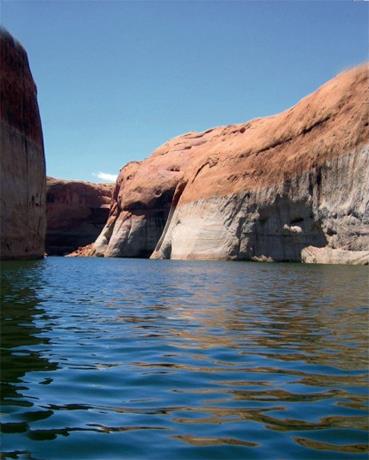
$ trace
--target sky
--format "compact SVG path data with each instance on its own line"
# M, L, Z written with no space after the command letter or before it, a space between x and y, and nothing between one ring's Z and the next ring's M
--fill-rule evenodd
M44 134L47 174L53 177L101 182L113 179L125 163L146 158L157 147L170 138L189 131L200 131L216 126L243 122L258 117L277 113L289 107L341 71L368 60L368 21L369 1L270 1L168 0L164 1L54 0L0 0L0 21L26 48L36 84Z

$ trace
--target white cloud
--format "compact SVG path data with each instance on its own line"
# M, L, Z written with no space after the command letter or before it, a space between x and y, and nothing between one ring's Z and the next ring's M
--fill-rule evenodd
M117 175L103 172L99 171L101 172L91 174L101 180L108 182L115 182L117 178Z

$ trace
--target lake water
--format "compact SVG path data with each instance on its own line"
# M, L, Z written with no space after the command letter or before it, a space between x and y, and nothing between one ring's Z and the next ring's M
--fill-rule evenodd
M122 259L50 258L41 261L3 263L1 308L2 318L2 459L100 459L170 459L367 459L368 448L368 267L359 267L219 262L187 262Z

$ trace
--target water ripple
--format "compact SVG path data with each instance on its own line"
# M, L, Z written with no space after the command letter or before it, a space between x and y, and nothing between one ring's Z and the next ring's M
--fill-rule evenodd
M368 267L305 266L294 264L269 265L245 263L152 261L142 260L49 258L43 261L4 263L1 276L2 458L49 460L58 459L196 459L204 458L241 459L366 459L368 451Z

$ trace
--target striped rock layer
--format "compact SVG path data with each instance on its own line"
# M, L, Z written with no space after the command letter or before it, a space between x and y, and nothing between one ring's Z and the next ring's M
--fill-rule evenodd
M304 247L325 248L330 251L330 257L321 260L335 260L331 251L340 250L340 258L345 258L344 254L359 251L361 263L368 263L369 257L369 94L368 65L365 64L340 74L287 110L279 114L236 125L219 127L202 132L191 132L170 140L156 150L145 161L128 163L120 172L113 195L109 218L94 246L93 253L98 256L167 258L176 259L212 259L301 261Z

